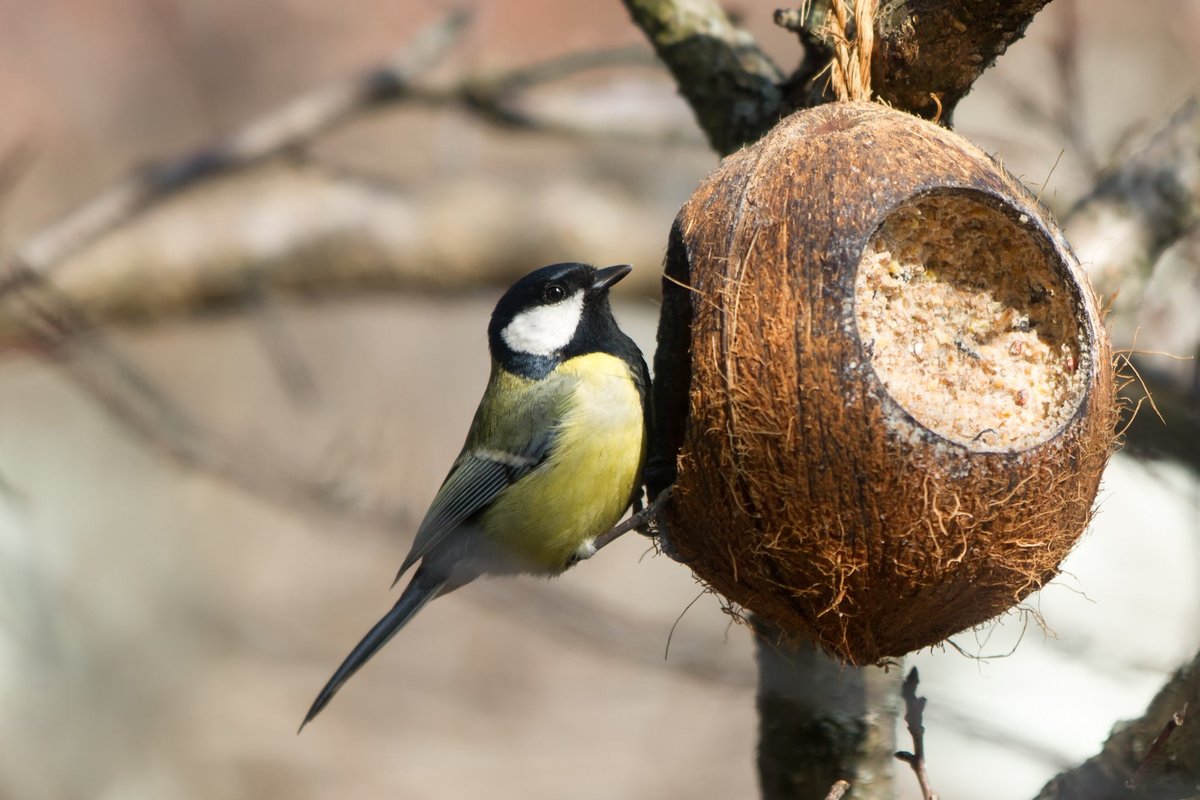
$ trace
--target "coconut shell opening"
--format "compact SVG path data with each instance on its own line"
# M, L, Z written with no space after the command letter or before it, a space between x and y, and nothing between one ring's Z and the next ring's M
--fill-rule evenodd
M1077 411L1086 390L1085 371L1080 369L1082 331L1077 316L1078 301L1039 230L962 192L922 196L904 203L890 214L870 239L858 267L855 285L855 314L860 338L871 364L891 397L922 426L950 441L979 452L1022 451L1053 437Z

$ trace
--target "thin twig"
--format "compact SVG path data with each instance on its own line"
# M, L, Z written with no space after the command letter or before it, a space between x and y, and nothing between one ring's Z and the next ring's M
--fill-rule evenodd
M598 537L594 542L594 548L598 551L631 530L638 530L653 536L657 528L657 517L662 508L670 498L672 491L672 487L668 487L661 492L646 508L636 513Z
M1133 776L1126 781L1126 787L1131 790L1136 790L1149 766L1156 760L1175 729L1183 725L1188 707L1188 703L1185 704L1169 718L1158 735L1154 740L1143 758Z
M564 55L498 75L466 78L443 85L412 85L405 99L431 107L460 109L491 125L512 130L529 131L569 138L602 139L634 143L667 144L700 140L693 127L682 127L659 130L651 126L637 127L615 124L599 124L592 120L578 120L565 115L561 117L533 113L519 101L521 94L535 85L559 80L580 72L617 66L631 67L656 65L649 52L641 48L623 47L609 50Z
M902 689L902 695L905 705L905 721L913 742L913 752L902 751L894 753L896 758L908 764L915 774L924 800L937 800L937 796L930 787L927 775L923 740L924 736L923 713L927 698L917 696L916 691L919 681L918 669L914 666L905 679Z
M825 799L826 800L841 800L846 793L851 788L851 784L844 780L839 780L832 786Z
M494 86L507 92L521 91L543 84L561 80L583 73L607 68L639 66L661 70L661 62L644 45L628 46L623 46L589 51L571 52L527 66L515 68L498 76L489 82ZM486 81L476 81L478 85Z

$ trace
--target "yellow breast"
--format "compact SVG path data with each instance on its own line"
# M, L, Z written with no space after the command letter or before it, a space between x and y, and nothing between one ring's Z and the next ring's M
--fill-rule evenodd
M483 527L491 540L516 556L532 570L556 573L565 569L576 550L617 523L627 507L644 461L647 443L640 395L623 360L605 353L592 353L564 362L556 372L574 384L561 403L552 451L547 461L503 493L483 517Z

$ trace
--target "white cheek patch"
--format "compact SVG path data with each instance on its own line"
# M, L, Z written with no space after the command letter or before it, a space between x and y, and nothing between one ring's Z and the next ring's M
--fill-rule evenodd
M515 352L541 356L548 356L564 348L572 339L578 326L583 310L584 294L580 291L555 305L541 306L521 312L501 331L501 336L506 345Z

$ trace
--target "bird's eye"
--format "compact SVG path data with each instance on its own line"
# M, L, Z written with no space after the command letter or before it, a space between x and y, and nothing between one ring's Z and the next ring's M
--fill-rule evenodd
M543 300L547 303L556 303L561 301L565 298L567 293L565 287L557 283L550 283L543 289Z

